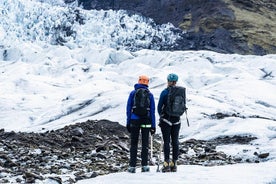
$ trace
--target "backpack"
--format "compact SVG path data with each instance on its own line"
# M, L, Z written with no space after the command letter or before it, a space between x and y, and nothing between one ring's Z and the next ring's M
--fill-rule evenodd
M150 95L149 90L142 88L138 88L140 89L137 89L134 95L134 101L132 109L132 112L139 116L148 116L148 113L150 109Z
M169 91L167 101L167 105L165 108L165 113L170 116L180 117L185 112L186 108L186 89L183 87L177 86L173 86L168 88Z

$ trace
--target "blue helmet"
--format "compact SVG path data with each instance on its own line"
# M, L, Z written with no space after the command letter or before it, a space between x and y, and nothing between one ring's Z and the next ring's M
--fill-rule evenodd
M168 82L177 82L178 80L178 76L176 74L172 73L168 75L167 78Z

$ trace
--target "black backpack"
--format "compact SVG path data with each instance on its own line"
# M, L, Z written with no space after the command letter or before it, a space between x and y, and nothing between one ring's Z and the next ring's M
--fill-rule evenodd
M148 116L148 113L150 109L150 95L149 90L148 90L144 88L141 88L137 89L134 95L134 101L132 109L133 113L134 113L139 116L144 117Z
M165 113L170 116L179 117L185 112L186 108L186 89L183 87L177 86L173 86L168 88L169 91L167 101L167 105L165 108Z

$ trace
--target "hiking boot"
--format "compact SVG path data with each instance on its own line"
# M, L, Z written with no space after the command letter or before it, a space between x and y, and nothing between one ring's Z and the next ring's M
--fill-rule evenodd
M130 173L135 173L136 172L136 168L134 167L129 167L127 171Z
M150 171L150 167L148 166L142 166L141 171L142 172L149 172Z
M171 171L169 163L165 161L162 168L161 169L162 172L170 172Z
M177 170L177 168L176 161L171 161L169 165L170 165L170 168L171 172L176 172Z

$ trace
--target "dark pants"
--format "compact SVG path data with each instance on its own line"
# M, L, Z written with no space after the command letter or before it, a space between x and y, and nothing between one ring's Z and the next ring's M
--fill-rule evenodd
M178 124L174 124L170 125L165 122L161 121L160 124L162 134L163 138L164 146L163 150L164 152L164 160L168 162L170 161L170 143L172 143L172 158L174 161L178 160L179 152L179 133L181 125L180 123Z
M131 122L131 139L130 156L130 160L129 165L132 167L136 167L137 156L137 152L139 139L140 129L141 131L142 141L141 160L142 160L141 162L142 166L147 166L148 164L148 152L149 138L149 134L150 128L141 128L140 123L135 122Z

